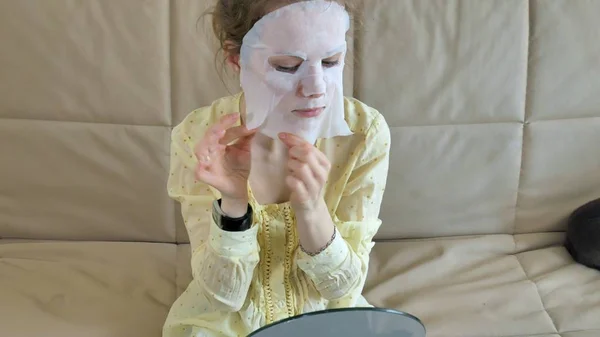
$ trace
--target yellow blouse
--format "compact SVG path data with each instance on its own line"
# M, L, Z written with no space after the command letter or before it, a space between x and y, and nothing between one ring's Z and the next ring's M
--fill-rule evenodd
M318 140L316 145L329 159L332 166L325 190L325 198L338 234L330 246L317 256L311 257L299 249L293 210L288 203L264 205L257 204L250 189L249 199L255 213L252 228L244 232L224 232L212 220L212 202L220 197L218 190L195 180L194 171L197 160L194 154L194 147L211 124L216 123L222 115L239 111L241 94L216 100L211 106L198 109L190 113L172 132L170 171L168 190L170 197L181 203L182 214L188 233L192 249L191 264L193 279L185 291L172 306L163 329L163 337L204 336L216 337L245 336L267 324L302 313L332 308L370 306L361 294L367 274L369 255L374 244L372 239L380 227L379 211L388 173L390 141L389 127L381 114L356 99L345 98L345 118L354 135Z

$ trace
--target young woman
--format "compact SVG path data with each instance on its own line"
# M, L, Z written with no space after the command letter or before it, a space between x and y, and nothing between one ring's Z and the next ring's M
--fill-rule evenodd
M216 100L211 105L192 112L173 130L168 191L170 196L181 203L182 213L191 242L193 280L171 308L163 332L164 337L202 336L244 336L267 324L298 314L331 308L370 306L361 295L366 277L373 237L380 227L379 210L386 183L390 140L389 128L381 114L356 99L342 97L341 83L350 8L345 1L307 0L218 0L213 15L215 33L221 42L227 65L241 75L242 93Z

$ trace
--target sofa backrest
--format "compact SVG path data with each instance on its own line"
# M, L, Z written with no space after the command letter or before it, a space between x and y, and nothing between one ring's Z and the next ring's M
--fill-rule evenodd
M362 27L357 27L350 42L352 61L346 69L345 92L382 111L392 130L391 171L381 213L383 223L378 239L480 234L564 231L563 218L576 207L600 195L600 44L598 39L600 2L561 0L531 1L512 0L470 1L379 0L362 2ZM224 87L216 69L209 21L196 21L212 0L74 2L58 0L54 1L0 1L0 227L2 238L171 242L188 242L177 205L166 195L170 130L190 111L239 90L234 78L226 77Z

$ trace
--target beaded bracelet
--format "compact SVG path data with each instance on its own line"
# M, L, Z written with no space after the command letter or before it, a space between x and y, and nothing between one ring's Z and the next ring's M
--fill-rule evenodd
M310 256L313 257L321 253L326 249L329 247L336 237L337 230L334 227L334 231L333 234L328 242L320 249L316 252L312 253L307 251L300 245L300 247L301 251Z

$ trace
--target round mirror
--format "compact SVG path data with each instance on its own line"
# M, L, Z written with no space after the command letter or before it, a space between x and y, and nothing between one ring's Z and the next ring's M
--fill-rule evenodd
M426 329L419 319L409 314L388 309L374 308L347 308L313 312L285 319L266 326L252 333L247 337L332 337L336 336L353 337L426 337Z

